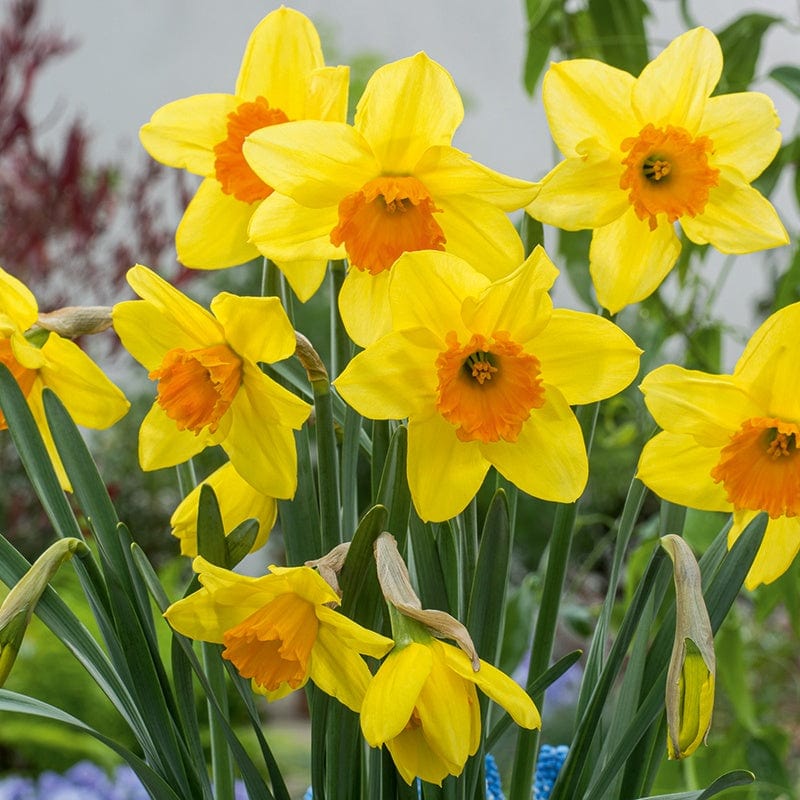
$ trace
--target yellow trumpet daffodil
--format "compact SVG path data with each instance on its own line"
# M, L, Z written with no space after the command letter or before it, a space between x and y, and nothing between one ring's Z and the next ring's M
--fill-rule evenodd
M709 243L724 253L747 253L788 243L788 236L773 206L750 184L769 165L780 146L779 120L769 96L753 91L711 97L722 71L722 50L712 31L698 27L679 36L636 77L593 59L575 59L552 64L543 82L543 99L553 138L565 157L542 181L540 192L526 210L537 219L568 230L594 229L590 251L590 269L599 302L612 313L647 297L658 287L676 262L681 246L672 223L678 222L686 236L697 244Z
M310 679L322 690L355 711L359 711L371 674L361 654L380 658L392 648L392 640L364 628L330 607L339 604L339 597L318 573L309 567L271 567L268 575L250 578L210 564L198 556L193 563L203 588L169 607L164 615L175 630L193 639L224 644L223 657L232 662L242 676L251 679L253 688L271 700L278 699L303 686Z
M140 131L141 142L150 155L159 162L200 175L203 179L176 232L177 259L190 268L211 269L239 265L260 255L248 238L247 227L255 208L274 191L249 168L241 152L246 135L265 126L278 126L290 120L314 119L344 121L346 117L349 74L347 67L325 67L319 37L309 18L284 6L268 14L254 29L248 41L233 94L200 94L174 101L157 110ZM307 270L323 273L325 261L306 265Z
M37 322L38 306L34 296L24 284L4 270L0 268L0 362L10 370L26 399L63 488L69 489L70 485L46 421L42 397L43 388L49 388L57 395L76 423L89 428L104 429L111 426L127 413L130 405L122 392L109 380L98 366L73 342L52 331L41 330L27 339L26 334ZM8 426L0 411L0 431Z
M243 152L254 171L277 191L259 206L250 224L250 237L263 253L280 264L317 258L348 259L350 267L340 293L339 306L348 333L359 345L367 345L389 329L387 281L394 261L404 252L433 249L471 258L492 280L510 272L523 260L522 244L506 212L520 208L532 199L536 185L494 172L450 145L464 114L458 91L446 70L422 52L382 67L370 78L357 109L354 125L326 122L302 121L260 130L248 137ZM302 300L318 289L323 275L294 269L286 276Z
M766 512L769 516L764 538L744 584L749 588L773 581L785 572L800 549L800 381L797 365L800 361L800 303L795 303L771 315L752 336L731 375L715 375L667 364L651 372L640 385L649 411L663 430L645 445L639 462L638 477L665 500L703 510L733 512L733 522L728 539L729 548L758 513Z
M515 272L494 282L455 255L433 251L406 253L394 265L388 291L393 330L355 357L334 383L344 400L364 416L374 419L408 419L408 481L415 508L422 519L440 521L458 514L475 495L491 465L521 489L543 499L571 503L583 492L589 470L581 429L571 407L613 395L630 383L637 373L640 351L626 334L611 322L592 314L553 309L548 292L558 272L540 247Z
M157 398L141 425L139 440L139 459L143 469L151 470L182 463L210 445L221 444L237 472L256 490L271 497L286 498L293 496L296 486L297 457L293 429L299 429L310 413L310 406L264 374L257 362L273 363L293 355L296 335L277 297L241 297L224 292L213 298L210 313L144 266L138 265L128 271L128 282L142 299L118 303L113 310L113 324L124 346L149 372L149 376L158 383Z

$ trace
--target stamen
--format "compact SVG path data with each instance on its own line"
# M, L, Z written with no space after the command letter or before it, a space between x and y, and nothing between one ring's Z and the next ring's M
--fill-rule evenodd
M241 360L226 344L189 351L177 347L166 353L159 368L149 373L150 379L158 381L157 401L167 415L176 422L179 430L190 429L197 435L208 425L210 433L216 432L220 420L231 404L241 384L242 366Z
M241 103L236 110L228 115L227 138L215 146L215 176L220 183L224 192L246 203L253 203L264 199L272 193L273 189L259 178L246 161L242 152L244 140L250 134L259 129L289 121L286 115L280 108L271 108L265 98L259 97L253 102Z
M339 205L339 224L331 231L330 240L336 247L344 243L351 266L375 274L388 270L403 252L428 249L443 250L446 239L442 230L433 217L433 213L440 213L424 184L412 176L384 176L369 181L358 191L343 198Z
M448 349L439 355L436 364L439 381L437 388L437 409L445 419L456 427L456 434L460 440L491 442L502 440L512 442L518 438L523 424L530 416L531 410L544 405L544 390L540 375L540 363L536 357L523 351L522 346L511 340L507 332L497 331L490 338L475 333L465 345L461 345L455 332L451 331L446 338Z
M797 456L800 428L797 424L773 418L753 418L745 421L721 452L719 463L711 470L711 476L715 481L722 484L729 500L737 510L766 511L772 518L800 515L800 460Z

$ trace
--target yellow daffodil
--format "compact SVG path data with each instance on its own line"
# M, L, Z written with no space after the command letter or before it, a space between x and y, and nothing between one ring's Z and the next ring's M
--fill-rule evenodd
M253 688L273 701L303 686L309 678L322 690L355 711L359 711L371 674L360 653L380 658L393 646L392 640L365 629L328 606L340 604L338 596L317 572L308 567L281 568L271 565L269 574L257 578L244 576L213 565L198 556L193 563L203 588L175 603L164 614L175 630L193 639L224 644L223 657L232 662L243 677L252 679Z
M180 464L210 445L221 444L237 472L255 489L271 497L290 498L296 489L296 451L293 430L301 427L311 410L307 404L266 376L258 366L258 362L274 362L291 356L295 348L295 333L277 297L241 297L223 292L213 299L210 313L148 269L138 264L128 272L128 282L142 299L118 303L113 310L114 326L124 346L149 372L150 378L158 382L157 398L140 427L139 456L142 469L149 470Z
M256 490L238 474L232 463L228 462L211 474L186 496L177 507L170 520L172 535L180 540L181 555L193 557L197 555L197 523L200 492L203 485L208 485L213 489L218 502L224 530L228 534L241 523L248 519L256 519L259 524L259 530L251 549L256 550L266 543L277 516L277 503L273 497L267 496Z
M776 312L763 323L750 340L731 375L713 375L668 364L651 372L640 385L649 411L664 430L647 443L640 458L638 477L659 495L672 502L703 510L734 512L728 543L730 547L760 511L770 515L764 538L745 582L748 589L773 581L786 571L800 548L800 373L800 304L796 303Z
M568 230L594 229L590 252L590 269L599 302L613 313L652 294L675 263L681 247L673 225L677 220L688 238L698 244L709 243L724 253L745 253L786 244L789 238L772 205L750 184L772 160L780 146L779 121L771 100L762 93L746 92L711 97L722 71L722 52L714 33L699 27L676 38L638 77L594 60L578 59L553 64L544 78L543 99L554 141L566 158L543 179L539 194L526 210L537 219Z
M157 161L204 177L175 234L178 259L188 267L211 269L237 265L258 257L258 250L248 241L247 226L257 205L272 193L272 188L253 173L242 156L242 145L248 134L262 127L280 125L288 120L311 119L345 121L349 74L347 67L325 67L319 37L312 23L302 13L283 7L267 15L256 27L249 38L233 94L202 94L174 101L157 110L139 134L143 146ZM325 263L307 265L308 270L324 271Z
M414 505L422 519L440 521L458 514L475 495L490 465L526 492L544 499L571 503L582 493L587 479L587 457L581 430L570 405L588 403L617 393L636 376L640 352L627 335L610 322L591 314L553 309L548 292L558 272L540 247L508 277L493 282L455 255L430 251L404 254L394 266L388 292L394 329L356 357L334 383L338 391L357 412L372 419L409 419L408 480Z
M70 486L47 423L43 407L42 390L47 387L57 395L76 423L89 428L103 429L111 426L127 413L129 403L122 393L105 375L101 370L76 344L54 332L41 331L28 339L25 334L37 322L38 306L34 296L24 284L0 268L0 363L8 367L26 398L62 486L68 490ZM0 411L0 431L8 426Z
M280 263L318 258L349 259L350 266L338 303L349 334L361 346L372 342L389 328L387 290L389 271L401 252L429 249L442 250L473 259L492 280L508 273L523 259L522 244L505 212L523 207L534 196L535 185L491 171L451 146L452 137L463 117L462 101L449 73L423 53L381 67L370 79L358 106L354 126L327 122L303 121L261 130L248 137L243 153L256 173L277 190L255 212L250 227L251 239L265 255ZM302 300L317 290L323 275L297 269L286 276Z
M467 655L458 648L430 637L425 643L416 641L395 648L385 659L366 691L361 711L361 726L366 742L376 748L385 743L402 778L410 785L415 777L440 785L447 775L460 775L468 757L475 754L480 743L481 721L476 686L505 709L520 726L530 729L541 727L540 716L533 702L520 686L502 672L484 661L480 661L480 669L475 672Z

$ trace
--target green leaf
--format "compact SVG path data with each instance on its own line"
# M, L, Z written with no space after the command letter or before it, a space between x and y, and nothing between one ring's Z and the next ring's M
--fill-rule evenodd
M589 0L588 9L600 42L605 62L635 75L639 74L649 60L644 21L649 14L648 6L641 0Z
M226 555L225 536L222 518L216 495L212 487L207 484L201 485L197 521L197 544L198 554L212 564L221 567L226 567Z
M800 100L800 67L792 65L782 65L772 69L768 76L782 85L792 93Z
M524 84L528 94L533 95L542 73L546 65L550 51L557 43L559 23L563 16L562 0L526 0L526 7L528 23L528 30L527 47L524 70Z
M389 442L388 449L376 494L376 502L389 509L389 518L386 524L386 530L395 536L400 554L405 554L407 547L407 532L411 503L410 492L406 475L406 463L408 432L406 425L400 425L394 432Z
M592 231L567 231L559 230L558 235L558 253L562 258L570 284L578 296L587 308L595 309L597 304L589 271L589 263L588 254Z
M320 536L319 506L317 497L309 444L308 425L295 432L298 461L298 486L293 500L279 500L278 505L288 565L298 565L322 555L322 544Z
M762 44L763 35L773 24L784 21L779 17L761 13L747 13L735 20L717 35L722 49L724 61L722 75L717 93L731 93L747 90L753 79Z
M746 785L752 783L754 779L754 775L749 772L741 770L737 770L726 774L715 780L707 789L699 791L693 791L646 797L638 800L708 800L716 795L729 788Z
M259 531L259 522L255 519L247 519L242 522L233 529L225 538L226 559L225 563L228 568L232 569L248 555L252 550Z

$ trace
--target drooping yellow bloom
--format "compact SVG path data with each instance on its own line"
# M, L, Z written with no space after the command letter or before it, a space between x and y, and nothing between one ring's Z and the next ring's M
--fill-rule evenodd
M237 472L260 493L284 499L293 496L296 486L296 450L293 430L301 427L311 407L268 377L258 368L258 362L271 363L291 356L295 348L295 333L277 297L241 297L223 292L213 299L210 313L141 264L128 271L128 282L142 299L117 304L113 311L114 326L124 346L149 372L151 379L158 381L157 398L141 425L138 456L143 469L150 470L180 464L210 445L221 444Z
M111 426L127 413L129 403L122 393L105 375L101 370L76 344L54 332L41 331L41 337L26 338L25 334L37 321L38 307L34 296L22 282L0 268L0 363L8 367L26 398L62 486L69 490L70 485L48 426L43 407L42 392L45 387L51 389L59 398L76 423L89 428L103 429ZM8 426L0 411L0 431Z
M770 516L764 538L745 582L748 589L773 581L786 571L800 548L800 370L800 303L777 311L762 324L750 340L731 375L713 375L668 364L651 372L640 385L649 411L664 430L647 443L640 458L638 477L659 495L672 502L703 510L733 511L733 524L728 537L729 548L758 513L764 511Z
M247 519L256 519L259 524L259 529L251 550L257 550L266 543L277 516L277 504L274 498L263 494L255 489L237 473L232 463L228 462L214 472L184 498L174 511L170 520L172 535L179 539L182 555L193 557L197 555L197 526L199 498L202 486L207 485L213 489L218 502L224 530L226 535Z
M537 219L568 230L593 229L589 265L599 302L613 313L652 294L676 262L681 247L673 225L677 220L690 240L699 244L709 243L724 253L747 253L788 243L788 236L772 205L749 184L767 167L780 147L779 121L771 99L762 93L746 92L711 97L722 71L722 51L714 34L700 27L678 37L636 77L595 60L577 59L553 64L544 78L543 99L553 138L566 158L543 179L540 192L526 210Z
M247 227L253 212L261 201L272 193L272 187L258 178L243 159L242 146L247 135L260 128L305 119L345 121L349 74L347 67L325 67L319 37L312 23L302 13L282 7L264 17L249 38L233 94L201 94L175 101L157 110L140 132L141 143L154 159L170 166L185 169L204 178L175 233L178 258L187 267L206 269L234 266L258 257L258 250L248 240ZM322 272L326 263L306 264L308 270Z
M475 672L466 654L458 648L430 637L425 643L416 641L394 648L384 661L367 689L361 711L361 726L366 742L376 748L385 743L403 779L410 784L417 777L440 786L446 775L460 775L468 757L475 754L480 743L481 721L476 686L508 712L517 724L528 729L541 727L541 719L533 702L520 686L502 672L484 661L480 661L480 669Z
M255 212L250 227L251 238L263 253L279 263L317 258L349 258L350 267L338 301L348 334L360 345L369 344L389 328L387 290L390 267L403 252L433 249L471 258L492 280L509 273L523 258L522 244L505 212L523 207L534 196L535 185L491 171L451 146L452 137L463 117L462 101L449 73L423 53L381 67L370 79L358 106L354 125L305 121L261 130L249 136L243 150L254 171L277 190ZM319 287L323 275L295 269L286 276L302 300Z
M640 352L627 335L610 322L591 314L553 309L548 292L558 272L540 247L508 277L493 282L455 255L430 251L404 254L393 267L389 291L393 330L355 357L335 383L337 390L358 413L373 419L408 419L409 441L407 472L413 503L422 519L440 521L458 514L476 493L490 464L521 489L542 499L573 502L585 488L588 467L585 446L579 425L570 407L607 397L623 389L636 376Z
M212 565L199 556L193 563L203 588L175 603L164 614L174 629L193 639L224 644L223 657L232 662L243 677L252 679L253 688L273 701L303 686L309 678L322 690L355 711L359 711L371 674L360 653L380 658L393 646L392 640L364 628L328 606L339 603L338 596L317 572L308 567L281 568L271 565L269 574L255 579Z

